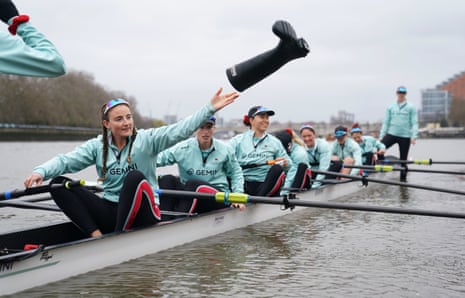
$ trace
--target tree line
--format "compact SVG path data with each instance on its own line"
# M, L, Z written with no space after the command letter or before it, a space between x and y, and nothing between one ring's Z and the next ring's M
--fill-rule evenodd
M80 71L71 70L66 75L56 78L41 78L6 75L0 75L0 123L30 124L37 125L66 126L96 128L101 128L100 111L102 104L113 98L124 98L130 103L136 125L143 128L163 125L162 121L144 118L137 109L137 103L135 97L126 95L123 91L108 90L96 82L91 74Z
M66 75L55 78L41 78L6 75L0 75L0 123L7 123L41 125L101 128L100 109L102 104L110 99L121 97L130 102L136 125L141 128L156 127L166 124L162 120L144 118L137 109L137 103L135 97L126 95L123 91L108 90L96 82L93 75L82 71L70 70ZM444 121L443 126L465 126L465 99L459 98L453 98L448 119Z

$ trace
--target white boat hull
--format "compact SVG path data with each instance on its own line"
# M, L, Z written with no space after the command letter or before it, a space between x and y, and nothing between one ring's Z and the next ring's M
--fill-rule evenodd
M22 260L15 260L0 263L0 294L10 294L74 276L141 257L197 240L212 236L295 212L305 207L297 207L293 210L281 210L282 206L261 204L253 204L247 206L245 211L229 208L170 223L163 223L156 226L123 233L107 235L98 239L85 239L62 244L49 246L35 255ZM351 182L333 186L330 186L304 193L300 193L298 197L303 200L331 200L360 191L362 188L359 182Z

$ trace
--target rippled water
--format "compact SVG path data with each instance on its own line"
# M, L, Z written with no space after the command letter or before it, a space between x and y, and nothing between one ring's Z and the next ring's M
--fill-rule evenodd
M465 297L465 220L351 211L315 209L307 209L286 216L178 247L149 256L23 292L14 297L119 297L123 296L142 297L214 297L237 296L264 297ZM465 213L465 196L407 188L369 184L367 191L362 195L340 198L341 202L461 212ZM414 158L432 158L438 160L465 160L465 140L420 140L411 152ZM413 173L409 173L409 182L465 191L465 176ZM431 168L465 171L465 166L438 166ZM447 157L442 153L445 147L448 151Z

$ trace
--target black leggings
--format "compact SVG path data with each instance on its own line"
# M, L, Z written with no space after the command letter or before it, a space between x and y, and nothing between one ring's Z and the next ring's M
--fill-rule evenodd
M119 202L117 203L104 199L91 192L83 187L74 187L70 189L60 188L55 188L51 190L52 197L56 203L63 211L82 231L88 235L98 229L103 233L127 230L133 227L151 225L160 221L160 211L155 202L151 186L147 181L142 173L138 171L132 171L127 174L121 190ZM61 183L71 179L62 176L52 179L51 183Z
M399 147L400 159L401 160L407 160L408 156L408 154L411 142L410 138L399 137L388 134L386 134L383 138L381 142L386 146L386 149L390 148L393 145L397 143ZM407 164L402 164L402 166L405 170L400 171L400 177L401 181L405 180L407 175L408 168Z
M305 190L309 190L311 189L312 177L312 173L311 171L305 163L300 163L299 162L298 167L292 186L291 185L292 190L298 190L296 191Z
M399 147L400 160L407 160L408 156L408 154L411 142L410 138L407 138L395 136L388 134L386 134L381 141L386 147L386 149L390 148L392 146L397 143Z
M244 188L246 193L250 195L261 196L279 196L281 187L282 187L285 177L285 173L280 165L273 165L269 170L263 182L249 181L245 181Z
M329 172L333 172L338 173L341 171L343 165L342 161L338 160L332 160L328 169ZM325 179L336 179L341 176L338 176L329 174L325 176Z
M161 210L173 211L187 213L202 213L227 207L224 203L217 203L214 198L209 199L201 198L202 199L181 197L174 195L162 195L160 198L160 206ZM172 175L164 175L159 180L159 185L160 189L165 189L182 190L195 192L214 193L219 191L209 183L199 179L192 179L187 181L185 185L182 184L179 178ZM171 219L173 216L163 216L163 219Z

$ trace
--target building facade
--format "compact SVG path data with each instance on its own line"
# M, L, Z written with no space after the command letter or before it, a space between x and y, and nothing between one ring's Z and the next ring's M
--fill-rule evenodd
M429 123L439 123L443 121L448 121L449 114L451 102L451 97L449 91L444 90L432 89L421 90L421 109L419 112L419 118L420 126L424 126Z
M451 98L456 98L460 99L465 100L465 71L462 71L446 81L440 84L435 89L448 91L450 94Z

